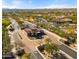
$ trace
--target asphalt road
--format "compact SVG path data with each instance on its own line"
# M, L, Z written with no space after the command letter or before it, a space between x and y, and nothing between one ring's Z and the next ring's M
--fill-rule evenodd
M62 45L59 46L60 50L64 51L66 53L70 56L75 59L77 59L77 52L76 52L72 50L66 46L62 44Z
M36 51L34 52L33 52L30 58L31 59L43 59L43 57L39 54L40 53Z

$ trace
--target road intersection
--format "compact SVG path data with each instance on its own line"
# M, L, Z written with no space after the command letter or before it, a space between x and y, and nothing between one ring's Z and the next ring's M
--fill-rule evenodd
M14 36L15 38L20 40L25 46L25 48L24 46L26 53L28 51L32 52L36 51L35 47L39 45L38 43L40 42L36 40L33 41L29 40L28 36L27 38L27 34L24 30L20 30L20 27L19 27L17 22L12 20L11 18L11 24L12 22L14 29L15 27L16 32L15 30ZM59 44L60 50L61 50L67 54L74 59L77 59L77 52L74 51L65 45L60 42L59 39L62 39L58 36L54 35L54 33L52 33L45 29L43 29L44 31L47 35L52 41L54 43L55 43ZM38 58L36 59L40 59L40 58L36 56L40 55L35 53L33 54ZM16 27L16 25L17 25L17 26ZM18 36L18 34L19 34L19 35ZM20 37L21 37L21 38L20 39ZM41 59L42 59L42 58L41 57Z

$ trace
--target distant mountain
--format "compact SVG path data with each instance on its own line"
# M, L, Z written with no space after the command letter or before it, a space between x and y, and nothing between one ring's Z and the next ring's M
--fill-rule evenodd
M21 9L13 8L15 9L11 8L13 9L9 8L2 8L2 11L15 11L13 10L18 11L58 11L62 12L63 10L63 12L67 11L71 10L70 11L74 10L75 11L78 9L76 8L66 8L56 9L58 8L52 9L45 9L47 8L43 9Z
M4 9L9 9L7 8L1 8Z
M15 10L17 8L12 9L14 8L2 8L2 10Z
M24 10L51 10L51 8L45 8L43 9L21 9ZM53 8L56 9L61 9L59 10L64 9L78 9L76 8ZM18 9L16 8L2 8L2 10L14 9ZM53 10L53 9L52 8L52 10Z

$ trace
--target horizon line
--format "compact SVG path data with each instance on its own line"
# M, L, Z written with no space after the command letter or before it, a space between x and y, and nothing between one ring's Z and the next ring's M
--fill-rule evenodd
M71 7L69 8L1 8L4 9L77 9L77 7Z

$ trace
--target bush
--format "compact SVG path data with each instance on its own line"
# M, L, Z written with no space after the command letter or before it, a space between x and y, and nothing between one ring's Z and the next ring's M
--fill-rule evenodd
M59 51L59 48L57 44L50 43L52 44L46 44L44 48L44 50L48 51L47 52L52 54L53 53L54 54Z
M10 20L6 18L2 20L2 25L6 27L7 26L10 24Z
M22 56L21 57L20 59L30 59L30 53L26 53Z

